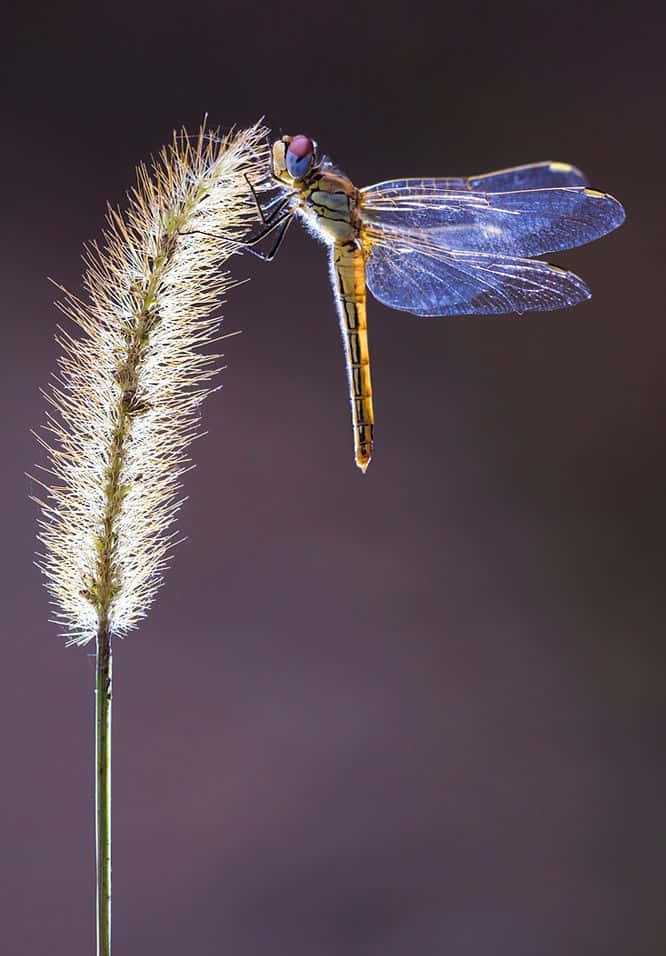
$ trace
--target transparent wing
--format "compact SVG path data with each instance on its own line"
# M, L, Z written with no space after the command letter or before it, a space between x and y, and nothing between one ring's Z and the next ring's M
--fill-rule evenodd
M561 164L538 164L464 180L430 179L390 181L360 191L360 210L362 221L370 227L427 234L427 241L447 249L517 256L533 256L575 247L601 237L619 226L624 219L624 209L614 198L581 185L540 185L536 188L507 189L513 182L521 185L571 179L581 175L571 167L560 170Z
M542 162L513 167L485 174L467 177L421 179L416 178L387 181L365 188L362 192L369 197L375 195L388 196L392 189L402 194L407 189L412 189L434 188L464 191L499 192L530 189L588 185L587 179L581 171L568 164L557 162Z
M375 230L364 230L363 237L366 254L366 280L368 288L378 300L393 308L424 316L463 314L522 313L529 311L549 311L571 306L590 297L589 289L579 277L542 261L525 259L490 253L444 250L416 235L404 235L396 241L392 235Z

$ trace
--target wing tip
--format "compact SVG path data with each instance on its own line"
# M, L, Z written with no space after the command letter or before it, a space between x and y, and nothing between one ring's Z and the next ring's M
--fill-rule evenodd
M591 298L592 293L587 284L575 273L554 264L540 260L533 260L546 268L547 272L558 275L558 281L555 287L551 287L548 302L541 302L538 306L524 311L555 311L574 306Z
M601 201L607 206L608 218L608 232L617 228L626 220L626 212L622 204L616 198L609 194L601 191L590 188L584 188L584 195L591 199Z
M560 302L554 302L552 310L574 306L588 300L593 296L588 285L576 274L551 264L550 268L559 272L566 283L566 288L562 290L562 297Z
M587 185L588 179L584 173L578 168L571 164L558 161L547 161L546 165L553 174L559 174L564 176L569 180L571 185Z

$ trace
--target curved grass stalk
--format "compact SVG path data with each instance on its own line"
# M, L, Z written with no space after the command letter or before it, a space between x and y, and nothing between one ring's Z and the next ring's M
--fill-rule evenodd
M256 206L245 176L262 181L266 170L265 130L258 124L247 130L221 138L201 130L196 140L178 134L149 170L142 165L125 214L109 208L103 248L93 244L86 254L85 302L65 291L61 309L80 329L78 337L61 328L57 338L63 350L58 376L45 395L50 405L46 438L38 437L50 457L40 507L39 538L45 548L38 561L69 643L83 645L95 638L97 647L96 722L97 956L111 956L111 640L132 630L145 615L159 587L175 541L173 525L181 504L181 476L189 466L188 447L199 431L200 405L211 390L221 357L204 349L219 339L220 320L213 312L233 282L220 265L235 250L256 218Z

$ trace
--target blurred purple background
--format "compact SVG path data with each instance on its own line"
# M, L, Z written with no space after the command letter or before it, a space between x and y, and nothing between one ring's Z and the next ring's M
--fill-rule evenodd
M244 334L228 341L224 389L208 402L180 527L187 537L143 628L115 646L114 952L147 956L363 956L657 956L666 945L664 776L664 398L665 155L663 17L659 5L457 4L368 4L118 3L15 7L3 31L3 281L5 464L2 469L4 630L0 715L3 732L2 953L80 956L93 952L92 707L93 661L86 651L61 646L33 560L35 519L26 472L40 456L28 430L45 420L40 389L56 366L54 292L45 275L79 290L81 242L99 234L106 201L122 202L136 163L158 149L175 126L249 124L264 112L273 128L312 134L360 186L394 176L474 173L544 158L574 162L627 206L628 223L605 240L554 259L580 273L594 290L592 302L566 312L523 317L421 320L369 303L377 419L377 452L365 479L354 466L342 354L323 249L293 229L273 266L237 257L235 275L253 280L230 294L224 327Z

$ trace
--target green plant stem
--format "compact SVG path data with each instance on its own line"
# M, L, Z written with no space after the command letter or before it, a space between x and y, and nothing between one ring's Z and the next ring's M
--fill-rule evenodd
M97 956L110 956L111 952L111 723L112 701L112 669L111 636L106 622L100 622L97 636L96 697L96 742L95 755L96 775L95 788L97 891L96 906L97 928Z

